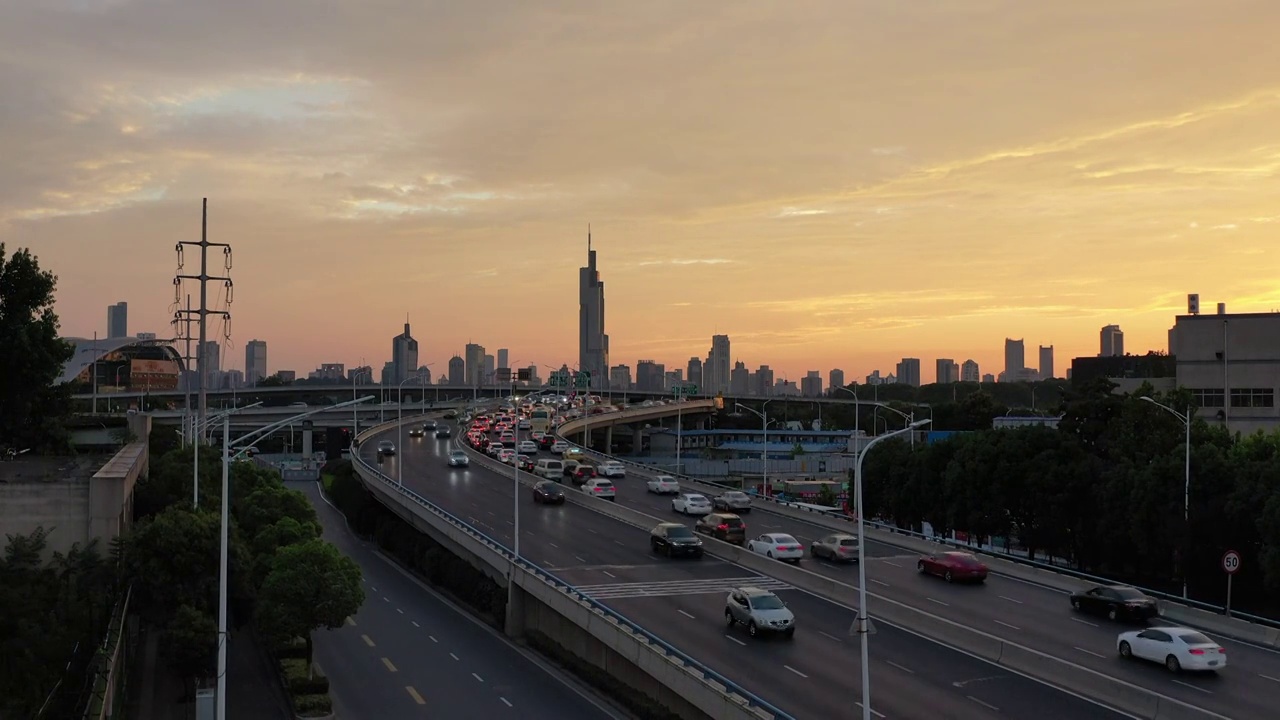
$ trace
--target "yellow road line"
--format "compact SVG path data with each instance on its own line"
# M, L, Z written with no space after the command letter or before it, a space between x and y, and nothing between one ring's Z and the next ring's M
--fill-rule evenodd
M414 687L410 686L406 686L406 690L416 703L420 705L425 705L426 703L423 697L418 693Z
M389 671L393 673L397 672L397 668L393 664L388 658L384 657L382 661Z

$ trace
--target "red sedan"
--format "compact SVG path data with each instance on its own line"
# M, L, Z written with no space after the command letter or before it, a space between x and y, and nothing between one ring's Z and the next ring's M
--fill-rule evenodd
M952 551L925 556L917 562L917 569L923 574L941 577L948 582L966 581L980 583L984 582L988 575L988 568L972 554L964 552Z

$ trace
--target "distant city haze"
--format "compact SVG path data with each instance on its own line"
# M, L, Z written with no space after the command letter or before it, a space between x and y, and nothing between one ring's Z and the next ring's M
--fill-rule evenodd
M672 371L707 355L715 334L732 339L726 368L769 366L775 378L798 382L811 370L841 369L849 382L917 358L923 382L973 358L984 375L1005 369L1005 339L1022 339L1028 368L1052 345L1059 376L1076 356L1098 355L1100 327L1119 325L1127 353L1167 349L1167 332L1191 292L1240 312L1280 309L1280 194L1279 2L890 3L848 0L804 3L673 2L582 4L507 2L379 5L280 1L208 14L198 3L7 3L0 7L0 44L15 61L0 65L0 242L30 249L60 278L57 307L64 336L107 336L105 307L126 301L128 331L170 335L177 241L200 239L200 198L209 197L209 238L234 245L231 343L222 343L221 367L242 369L250 339L269 343L266 373L289 368L302 377L326 362L383 369L408 317L420 364L440 377L469 344L508 350L517 366L578 366L588 223L605 296L608 365L652 360ZM188 247L184 273L194 272L199 259Z

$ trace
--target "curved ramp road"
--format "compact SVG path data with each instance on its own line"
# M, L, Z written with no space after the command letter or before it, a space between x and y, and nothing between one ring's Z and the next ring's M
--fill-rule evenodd
M564 720L618 720L625 716L606 706L572 680L564 678L530 653L516 648L500 634L444 601L348 530L343 516L322 498L316 482L288 483L305 491L315 506L327 539L362 567L366 600L359 613L338 630L315 633L315 660L330 678L336 717L345 719L456 718L460 720Z
M859 664L857 639L848 635L854 612L733 564L710 557L699 560L668 560L649 553L647 533L575 505L545 507L533 504L529 488L521 488L521 553L729 678L803 720L853 717L860 697L857 683ZM872 638L873 708L879 718L945 717L966 720L1001 717L1076 720L1126 717L1098 705L882 623ZM451 442L415 438L382 464L383 470L394 478L398 463L404 463L404 485L499 540L510 544L513 533L512 476L491 471L475 461L468 469L449 469L445 463ZM794 640L750 639L741 628L728 629L722 615L728 589L744 585L765 586L777 592L797 615L800 627ZM371 460L376 438L360 450ZM638 492L625 481L620 481L623 495Z

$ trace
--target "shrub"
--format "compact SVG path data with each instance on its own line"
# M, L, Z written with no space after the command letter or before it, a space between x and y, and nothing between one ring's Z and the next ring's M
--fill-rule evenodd
M293 699L296 714L300 717L322 717L332 713L332 701L328 694L306 694L304 695L295 695Z
M319 672L309 674L306 659L288 658L280 661L281 671L290 694L296 697L315 694L326 694L329 689L329 679Z
M306 659L306 644L304 638L294 638L282 644L276 649L276 657L282 660L287 659Z

